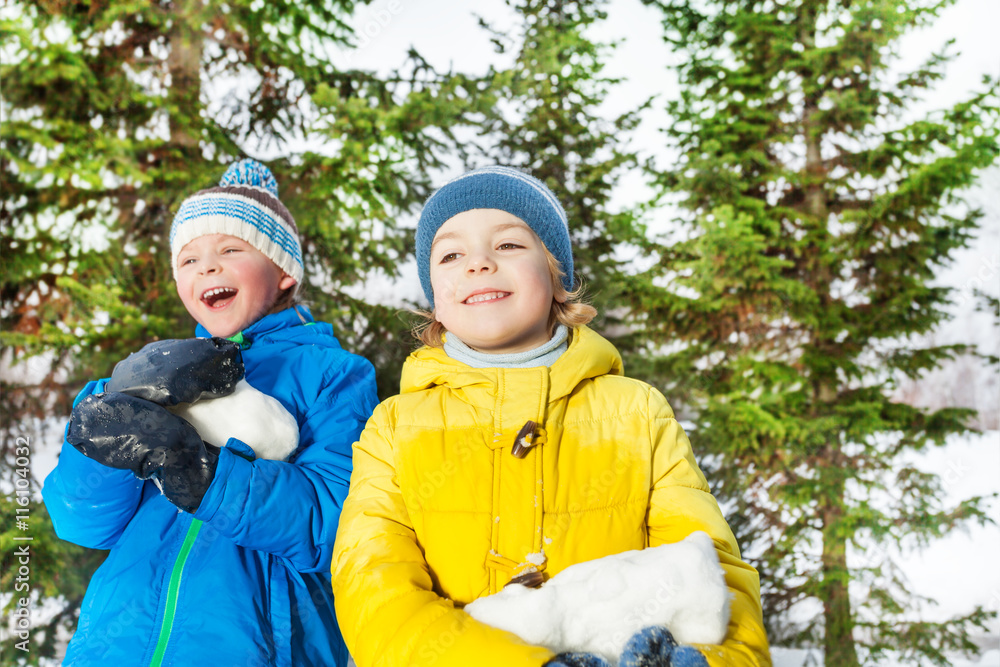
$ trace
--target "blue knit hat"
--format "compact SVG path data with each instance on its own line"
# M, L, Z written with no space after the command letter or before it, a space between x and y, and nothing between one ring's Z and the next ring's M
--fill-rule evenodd
M178 256L182 248L194 239L210 234L225 234L239 238L253 246L301 285L304 271L301 246L296 225L290 213L278 198L278 185L273 175L267 167L253 159L244 159L231 165L224 174L217 187L200 191L183 201L173 221L170 233L171 263L176 278Z
M430 253L433 240L439 228L448 220L457 214L476 209L498 209L509 213L521 219L536 233L550 253L558 260L563 273L562 284L570 292L573 288L573 259L566 213L557 198L543 182L519 170L501 166L490 166L468 172L447 183L430 196L424 206L416 231L416 251L419 276L424 293L433 309L434 301L430 278Z

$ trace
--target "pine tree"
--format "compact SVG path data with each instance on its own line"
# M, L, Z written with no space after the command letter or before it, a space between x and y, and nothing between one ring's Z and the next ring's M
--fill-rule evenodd
M997 81L954 106L912 118L912 108L943 74L951 48L932 54L918 70L896 77L890 69L898 37L933 20L948 2L717 1L643 0L661 9L666 42L681 55L677 69L683 92L666 108L672 124L665 132L679 159L657 175L664 192L678 199L678 233L653 248L659 263L635 282L632 323L647 335L651 351L664 353L654 370L668 390L697 412L697 445L709 448L714 490L726 500L745 551L761 573L771 642L823 647L827 666L867 664L895 651L906 660L947 664L943 650L976 651L969 635L996 614L979 608L943 623L922 621L918 600L909 594L891 553L924 545L968 521L987 522L985 498L974 498L951 508L942 504L943 477L916 468L913 456L966 429L968 410L921 410L890 400L900 378L915 378L964 350L962 346L915 348L914 341L944 319L951 291L933 284L935 273L975 231L979 212L962 207L956 194L998 157ZM791 628L784 614L805 601L823 609L812 622Z
M621 260L615 253L624 244L637 241L643 235L638 209L610 210L610 202L617 179L625 170L639 166L639 155L628 146L628 136L640 120L641 108L607 120L597 110L612 92L618 81L604 76L602 72L613 45L596 44L589 39L586 31L606 17L604 0L508 0L522 22L522 30L514 37L493 30L493 41L500 53L516 48L517 57L511 69L492 73L492 89L500 103L487 115L483 127L485 155L494 162L522 168L549 185L566 209L573 243L575 271L584 283L586 298L600 312L594 326L620 343L627 344L620 328L623 282Z
M417 57L387 78L337 67L337 54L350 48L352 35L347 23L354 0L209 3L193 0L134 3L115 0L101 3L13 2L0 17L3 134L0 138L0 246L4 267L0 306L5 377L2 386L3 480L14 479L16 437L27 437L35 444L61 436L52 418L69 415L70 400L86 379L108 375L116 361L154 339L188 337L194 329L172 286L167 234L172 217L183 197L215 184L230 162L246 155L263 159L277 176L280 196L299 224L306 261L304 296L318 318L333 321L344 346L378 363L384 394L392 390L406 346L397 332L404 327L387 307L365 303L345 290L378 272L392 277L412 247L394 219L427 196L429 172L450 148L452 127L477 103L479 85L461 76L436 73ZM33 566L61 576L33 589L46 598L62 592L68 604L54 622L69 628L89 572L78 569L82 550L55 541L36 494L32 504ZM33 635L32 662L51 654L54 626ZM12 544L5 532L3 551L5 592ZM3 517L14 516L17 508L4 493ZM90 569L100 554L87 556Z

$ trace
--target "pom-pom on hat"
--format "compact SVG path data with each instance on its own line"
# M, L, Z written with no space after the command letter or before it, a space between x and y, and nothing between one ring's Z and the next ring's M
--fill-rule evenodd
M290 213L278 198L278 185L273 175L267 167L253 159L244 159L229 166L217 187L200 191L185 200L174 218L170 232L171 264L176 278L178 256L183 247L196 238L213 234L226 234L244 240L270 259L300 285L304 271L301 247L296 225Z
M519 170L502 166L491 166L470 171L448 182L429 197L424 206L416 231L416 251L419 276L424 293L433 309L434 302L430 276L430 252L433 240L439 228L454 215L475 209L499 209L517 216L531 228L558 261L563 272L562 282L567 291L573 290L573 259L566 213L557 198L543 182Z

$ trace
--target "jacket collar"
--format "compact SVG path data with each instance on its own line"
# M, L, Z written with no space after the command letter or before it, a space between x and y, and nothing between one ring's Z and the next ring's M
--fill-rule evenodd
M549 368L509 369L486 368L476 369L450 358L442 348L422 347L410 355L404 364L401 379L401 393L413 392L437 386L444 386L461 393L471 402L485 404L489 399L476 400L479 393L494 395L502 372L509 379L520 373L527 375L548 371L549 401L569 395L582 381L604 375L623 375L623 367L620 355L613 345L588 327L582 326L572 330L568 349Z
M300 304L278 312L267 315L258 320L238 333L247 338L252 339L294 326L314 322L310 309L306 306ZM202 338L211 337L210 333L199 323L195 333L196 337Z

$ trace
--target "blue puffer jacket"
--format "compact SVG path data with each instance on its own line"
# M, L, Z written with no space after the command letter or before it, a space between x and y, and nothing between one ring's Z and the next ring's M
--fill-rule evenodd
M251 449L234 439L221 451L215 477L195 515L178 511L152 483L91 461L64 442L58 465L45 481L43 496L59 537L84 546L111 551L92 579L64 665L179 665L259 666L346 665L348 655L335 620L329 573L335 535L352 468L352 447L377 402L372 364L341 349L329 324L315 322L302 306L264 317L243 331L246 379L252 386L278 399L299 422L300 446L287 462L254 460ZM102 391L104 380L88 384L79 397ZM209 335L199 325L197 336Z

